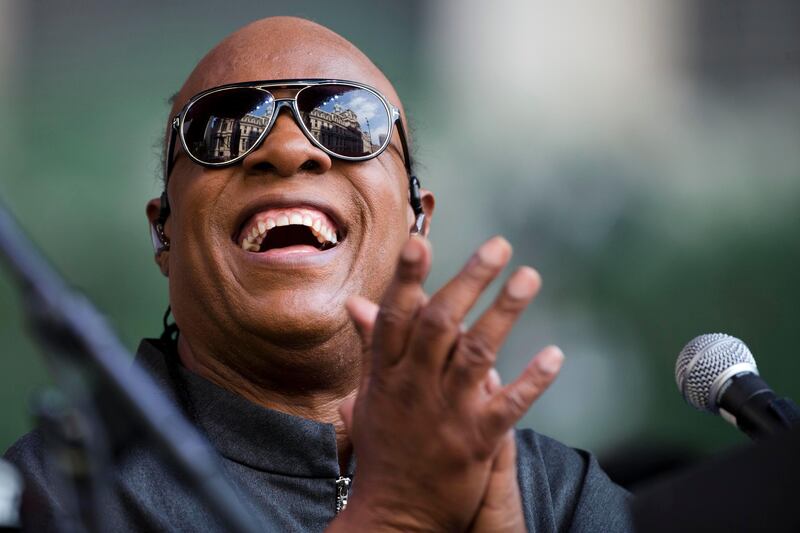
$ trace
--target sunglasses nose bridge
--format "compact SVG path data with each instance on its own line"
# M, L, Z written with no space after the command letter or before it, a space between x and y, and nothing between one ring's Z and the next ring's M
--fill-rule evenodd
M270 126L270 131L266 132L269 134L277 121L280 114L285 108L293 118L300 130L303 131L302 122L301 118L296 111L295 104L295 98L276 98L274 101L273 117Z
M275 106L275 113L279 112L283 107L287 107L291 108L295 99L293 98L275 98L274 102Z
M295 125L305 137L308 137L300 115L299 114L296 108L296 97L285 97L283 98L275 98L274 101L273 115L268 128L266 135L262 138L261 143L271 134L274 129L282 111L285 109L293 119L295 123Z
M299 171L313 169L315 173L321 173L327 171L330 167L332 162L328 154L321 150L311 142L296 111L293 98L283 98L274 100L273 116L268 130L259 143L244 158L242 162L245 169L249 171L272 169L282 176L287 177L293 175ZM294 123L287 122L288 117L284 117L280 125L281 112L286 107Z

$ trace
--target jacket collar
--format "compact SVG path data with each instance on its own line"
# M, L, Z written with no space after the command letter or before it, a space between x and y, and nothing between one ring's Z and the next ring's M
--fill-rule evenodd
M336 432L333 425L291 415L257 405L191 372L181 365L173 343L155 339L143 339L137 352L136 362L145 368L170 397L179 404L188 417L205 435L222 456L235 462L260 471L296 477L323 478L335 478L340 475L337 452ZM346 475L352 475L355 461L350 461Z

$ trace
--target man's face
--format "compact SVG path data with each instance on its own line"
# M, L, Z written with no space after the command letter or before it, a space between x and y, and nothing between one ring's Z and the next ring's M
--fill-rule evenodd
M178 146L174 151L175 165L169 180L168 193L172 211L164 229L172 244L161 264L170 278L170 302L182 335L194 346L228 359L243 372L253 359L277 346L303 350L352 331L343 305L347 297L356 293L377 301L389 282L399 250L408 237L414 219L408 201L408 179L396 130L388 149L377 158L355 163L334 159L310 143L287 110L282 111L263 143L238 164L220 170L194 164ZM321 36L284 35L282 39L266 39L248 27L221 45L201 62L177 97L175 112L194 94L213 86L243 81L298 78L337 78L354 80L374 86L398 107L399 99L385 78L358 54L344 46L333 46ZM335 246L320 250L312 246L297 246L312 230L306 227L286 232L275 246L265 251L245 250L241 243L258 222L291 218L293 214L327 223L339 238ZM285 361L280 364L316 366L314 361Z

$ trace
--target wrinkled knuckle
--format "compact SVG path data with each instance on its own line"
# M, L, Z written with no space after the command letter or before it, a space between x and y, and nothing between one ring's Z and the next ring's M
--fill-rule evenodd
M463 272L462 278L470 285L477 287L481 287L487 283L496 275L498 268L487 263L478 257Z
M524 299L516 298L509 294L508 291L504 291L495 304L495 308L502 314L511 316L519 314L528 304L528 300Z
M447 332L459 328L459 324L454 319L446 310L438 306L429 306L422 311L420 318L420 327L427 332Z
M379 311L378 322L385 327L392 329L405 324L408 320L408 314L396 306L382 306Z
M464 363L468 366L490 366L494 364L496 360L496 354L494 350L484 338L480 336L466 334L459 339L458 352Z
M520 417L528 411L528 403L522 395L517 389L511 389L506 391L505 398L505 403L508 410L515 418Z

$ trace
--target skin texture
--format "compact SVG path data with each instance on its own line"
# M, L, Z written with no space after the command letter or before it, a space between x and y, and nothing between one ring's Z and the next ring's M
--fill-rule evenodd
M367 162L349 163L331 158L308 141L290 114L283 111L263 143L237 165L215 170L196 165L177 147L167 190L172 210L164 229L171 248L155 256L160 269L169 279L169 299L180 333L178 351L184 366L256 404L335 425L339 441L340 462L345 463L354 446L360 460L355 492L346 511L332 524L331 529L523 531L511 428L555 377L563 357L556 348L544 349L518 380L503 388L492 369L496 354L513 323L540 287L538 274L526 266L513 274L490 309L470 329L460 327L465 315L511 257L510 245L499 237L486 242L454 279L430 298L421 290L431 262L430 245L421 237L408 238L415 219L408 202L408 181L396 130L386 152ZM390 83L365 55L341 37L314 23L297 18L279 17L257 21L229 36L200 61L176 97L171 117L196 93L225 83L286 78L334 78L355 80L375 87L399 108L402 104ZM255 261L233 241L244 213L252 206L277 202L323 204L337 214L347 233L329 261L269 263ZM422 190L427 232L434 205L432 193ZM146 208L151 224L158 218L159 199L153 199Z
M287 111L283 111L263 144L240 164L223 169L208 169L192 163L179 147L175 150L175 167L169 179L168 191L172 212L164 227L172 248L156 258L163 273L169 276L170 305L181 332L179 350L184 365L213 381L267 407L334 424L341 430L337 402L355 390L360 375L359 340L343 305L348 296L356 293L377 301L390 280L396 258L413 223L399 138L395 130L390 147L379 157L359 164L332 159L309 142ZM232 82L268 79L326 77L360 81L376 87L395 105L400 106L400 99L387 79L361 52L335 33L306 20L279 17L254 22L228 37L200 61L176 97L171 117L195 94L205 89ZM335 209L349 228L346 240L338 246L338 260L317 268L265 267L244 261L244 253L233 241L237 221L247 205L287 198L294 203L320 202ZM430 219L433 196L425 190L422 201ZM158 199L148 205L148 218L156 220Z
M503 388L493 368L497 353L513 325L540 287L540 278L534 270L524 266L512 274L492 304L471 327L462 326L464 317L491 281L496 278L511 257L511 247L499 236L484 243L456 276L430 298L421 289L430 267L430 249L427 241L413 236L403 249L395 277L379 306L357 296L348 300L348 308L362 338L365 371L355 401L349 400L342 408L347 428L359 457L359 472L354 485L355 494L366 494L368 502L350 505L331 528L345 530L346 524L370 525L369 531L525 531L516 476L514 439L510 429L554 380L564 356L556 346L543 349L516 380Z

